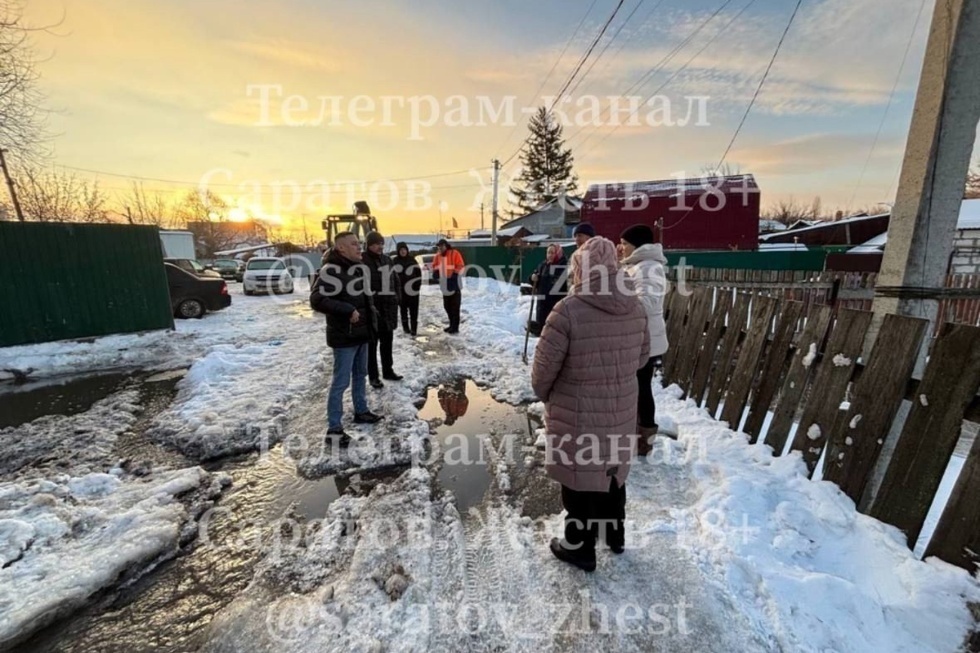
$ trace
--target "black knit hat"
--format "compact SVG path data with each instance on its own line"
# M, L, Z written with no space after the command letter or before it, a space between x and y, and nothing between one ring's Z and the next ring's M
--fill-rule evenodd
M379 232L373 231L366 236L365 244L368 246L379 244L384 244L385 239Z
M653 231L648 225L638 224L630 227L623 231L620 237L623 240L637 248L645 245L654 243L654 235Z
M442 246L446 246L447 248L451 247L449 242L444 237L437 242L437 247Z
M596 236L594 226L587 222L583 222L576 226L573 232L573 236L583 234L591 238Z
M398 252L402 249L405 248L403 249L409 250L408 246L406 242L398 242L396 245L396 252Z

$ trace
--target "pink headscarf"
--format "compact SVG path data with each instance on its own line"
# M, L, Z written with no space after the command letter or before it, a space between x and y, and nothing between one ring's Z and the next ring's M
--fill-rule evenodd
M571 259L571 274L573 287L579 285L583 282L583 267L587 270L590 276L601 274L610 279L616 275L618 268L616 249L611 241L603 237L598 236L589 239L586 243L574 252Z
M563 251L560 245L556 244L553 244L548 247L546 254L546 261L549 263L554 263L560 259L563 254Z

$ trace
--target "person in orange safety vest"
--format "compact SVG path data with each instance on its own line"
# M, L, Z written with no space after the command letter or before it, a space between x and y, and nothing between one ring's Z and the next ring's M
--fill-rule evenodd
M438 280L443 296L443 303L450 325L443 330L451 335L459 332L461 304L461 285L460 281L464 266L464 262L461 253L451 246L446 239L440 239L437 244L438 252L432 262L433 277Z

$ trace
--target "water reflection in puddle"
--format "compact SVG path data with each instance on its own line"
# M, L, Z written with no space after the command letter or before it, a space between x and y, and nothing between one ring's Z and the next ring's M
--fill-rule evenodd
M429 389L425 402L418 416L434 425L435 437L441 449L440 459L444 461L437 478L442 487L452 491L456 497L458 509L463 512L481 502L490 487L492 476L487 466L498 451L504 458L509 474L521 473L524 468L523 447L531 440L535 424L529 417L525 407L514 406L496 401L488 390L481 388L470 380L461 378ZM512 445L510 451L504 444L506 440Z
M72 415L87 411L97 402L116 392L131 376L126 372L117 372L95 376L73 377L62 377L26 383L22 385L5 386L0 394L0 429L27 423L46 415Z

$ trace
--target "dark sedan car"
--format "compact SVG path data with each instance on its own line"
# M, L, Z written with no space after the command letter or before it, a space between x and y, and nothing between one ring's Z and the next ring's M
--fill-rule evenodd
M193 259L165 258L164 261L174 265L187 272L201 277L220 278L220 274L215 270L206 268L197 261Z
M231 305L231 297L228 293L227 284L222 278L201 277L190 273L171 263L165 263L172 309L177 318L201 318L207 311L218 311Z
M217 259L209 267L218 273L224 280L241 281L244 268L244 263L233 259Z

